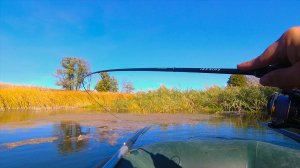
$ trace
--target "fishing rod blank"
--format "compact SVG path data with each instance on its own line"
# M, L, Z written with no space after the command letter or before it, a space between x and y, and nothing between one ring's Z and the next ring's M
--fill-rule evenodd
M252 75L259 78L268 73L274 70L279 69L279 67L275 66L269 66L264 68L253 70L248 70L248 71L236 69L220 68L175 68L132 68L114 69L102 70L90 73L86 77L91 75L104 72L108 72L135 71L140 71L159 72L177 72L196 73L205 73L224 74L233 74L248 75Z

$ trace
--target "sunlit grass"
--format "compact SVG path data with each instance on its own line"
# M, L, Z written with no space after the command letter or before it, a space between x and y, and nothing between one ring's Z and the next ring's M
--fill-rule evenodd
M2 87L0 85L0 108L2 111L15 110L43 110L50 109L73 108L86 108L101 111L112 112L149 113L218 113L231 112L233 111L239 113L256 114L264 110L267 102L267 98L277 89L266 87L226 87L228 88L212 87L208 88L202 91L192 90L181 91L183 90L169 89L162 87L153 91L141 92L129 94L125 93L95 92L90 92L91 96L82 91L74 91L56 90L44 88L22 86Z
M90 92L92 97L87 94L86 92L82 91L77 91L55 90L51 89L34 87L20 86L14 86L10 87L6 86L7 87L0 87L0 110L10 110L15 109L19 110L30 109L34 110L70 108L92 107L97 105L95 101L99 102L103 106L108 108L113 104L115 100L119 99L123 99L125 100L132 96L128 94L118 93L104 93ZM92 98L93 96L96 100L96 101Z

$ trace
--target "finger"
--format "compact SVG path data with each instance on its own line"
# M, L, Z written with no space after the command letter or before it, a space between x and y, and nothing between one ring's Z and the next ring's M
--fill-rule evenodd
M293 66L286 68L275 70L265 75L260 79L260 83L263 85L267 86L271 86L278 87L282 89L291 89L300 87L300 62L297 62L299 63L293 65Z
M250 70L257 69L265 67L269 65L271 65L280 61L278 56L280 53L283 47L279 40L274 43L265 50L261 55L254 59L240 64L237 67L242 70Z

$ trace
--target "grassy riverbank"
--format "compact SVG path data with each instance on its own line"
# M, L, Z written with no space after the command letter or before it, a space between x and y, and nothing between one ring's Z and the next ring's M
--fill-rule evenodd
M45 88L24 86L4 85L0 85L0 110L23 110L28 109L37 110L70 108L74 108L91 107L96 106L97 103L93 100L92 96L101 104L108 107L112 105L117 99L127 100L128 98L132 97L132 95L120 93L104 93L90 92L91 97L85 92L81 91L77 91L57 90Z
M268 98L275 90L274 88L262 87L230 87L224 88L216 87L212 87L202 91L190 90L186 91L182 91L174 89L169 89L162 87L153 91L133 93L132 94L118 93L106 93L90 92L92 97L85 92L79 91L72 91L56 90L44 88L18 86L2 87L0 89L0 110L19 110L23 109L38 110L68 108L89 108L101 111L118 112L145 113L200 113L204 112L213 113L219 113L231 111L254 114L262 111L265 107Z

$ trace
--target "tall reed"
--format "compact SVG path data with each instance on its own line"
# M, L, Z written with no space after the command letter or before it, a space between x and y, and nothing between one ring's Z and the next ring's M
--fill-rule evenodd
M43 88L29 87L0 87L0 110L25 109L45 109L68 108L90 108L101 111L120 112L145 113L220 113L230 111L242 113L257 113L264 110L268 98L276 89L268 87L230 87L222 88L215 86L201 91L195 90L189 90L167 89L166 87L162 87L156 90L129 94L123 93L112 93L108 92L104 93L94 92L90 92L90 95L82 91L71 91L55 90Z

